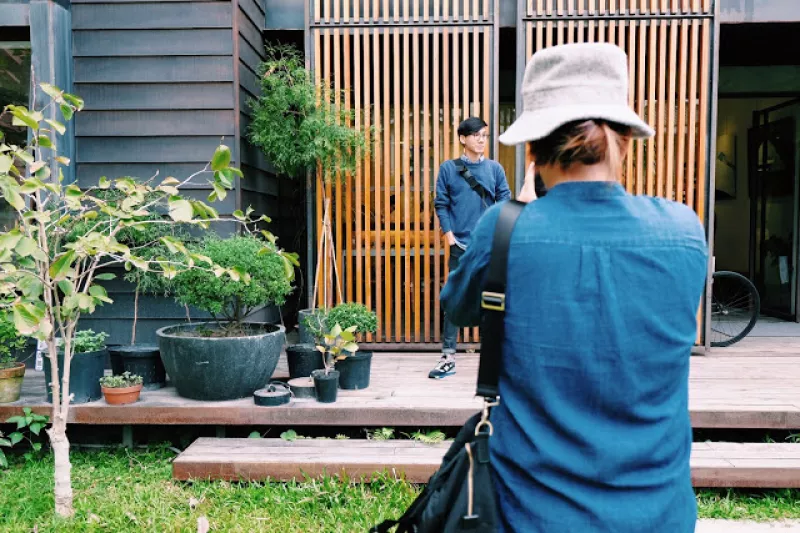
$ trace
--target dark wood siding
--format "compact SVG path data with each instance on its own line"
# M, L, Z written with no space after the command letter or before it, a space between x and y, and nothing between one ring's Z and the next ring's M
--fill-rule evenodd
M230 1L77 0L72 2L72 30L75 80L74 91L85 99L86 107L75 119L77 175L81 186L91 186L102 176L114 177L130 175L145 179L154 175L184 177L203 168L221 139L236 151L237 135L236 109L239 89L236 77L238 65L234 54L234 4ZM119 279L106 284L114 304L98 308L95 314L82 320L81 326L109 332L112 343L129 343L133 311L133 287ZM137 342L156 342L156 328L185 321L186 311L171 299L140 296ZM231 193L225 200L214 204L221 214L231 214L239 205L238 193ZM184 191L189 198L205 199L209 192L200 178L196 187ZM234 227L226 224L215 229L228 234ZM193 318L202 318L202 313L192 312Z
M245 177L241 184L241 204L243 208L250 206L254 208L258 214L266 214L273 219L270 229L281 237L286 233L286 229L282 223L280 209L280 183L271 166L260 150L252 146L247 140L247 131L252 117L250 101L260 95L260 86L257 73L259 64L264 58L264 42L261 31L265 18L263 0L238 0L237 24L238 68L239 84L237 97L239 101L239 130L240 134L239 155L240 165Z

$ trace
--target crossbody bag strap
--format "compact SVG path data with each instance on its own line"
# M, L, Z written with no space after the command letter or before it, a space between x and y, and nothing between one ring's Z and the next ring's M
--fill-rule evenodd
M482 315L480 360L476 395L494 401L498 395L498 383L502 357L502 348L504 337L504 323L506 295L508 257L512 233L518 218L526 204L515 200L510 200L502 204L494 232L490 259L486 280L481 297Z
M494 199L494 195L479 182L475 176L471 174L471 173L462 159L458 158L457 159L453 159L453 161L459 174L465 180L472 190L476 192L480 197L484 207L487 207L486 197L488 196Z

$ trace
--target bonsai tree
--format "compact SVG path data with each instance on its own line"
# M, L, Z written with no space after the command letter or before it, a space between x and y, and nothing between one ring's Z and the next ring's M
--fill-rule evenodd
M193 269L180 273L174 280L175 295L178 302L209 312L219 326L215 335L228 336L239 336L246 331L245 321L255 310L270 304L283 305L287 296L293 289L295 255L281 252L275 245L275 239L264 240L250 233L223 239L217 236L208 236L198 245L190 248L199 255L206 257L221 268L234 269L249 279L249 284L238 278L217 276L215 271ZM275 253L263 253L264 249Z
M52 424L47 430L54 456L55 510L61 517L74 514L69 447L66 430L70 406L69 378L77 325L82 315L94 312L97 306L113 302L97 280L112 280L115 274L101 271L104 266L122 265L128 270L154 271L170 279L186 269L202 269L238 280L249 281L249 275L239 269L219 266L210 259L187 249L183 243L169 236L159 239L174 256L150 258L142 256L140 249L123 244L119 239L121 231L128 228L185 223L204 228L221 219L215 209L202 201L183 198L180 194L181 187L198 184L195 180L205 176L212 191L208 202L224 198L240 171L230 166L231 153L228 147L220 145L204 168L184 179L152 177L142 181L127 177L111 180L102 177L96 186L83 190L76 185L63 183L63 169L71 162L57 152L57 138L66 131L57 114L69 121L83 106L82 100L51 85L39 84L52 101L39 110L30 110L23 106L7 105L2 114L10 114L13 125L27 127L31 141L25 146L0 142L0 197L14 209L16 221L12 228L0 233L0 310L10 311L18 334L34 336L46 343L51 375L64 377L52 381ZM125 198L120 201L105 200L101 191L116 190ZM63 340L63 367L59 373L58 336ZM234 222L249 223L249 214L237 211ZM88 229L71 239L78 225L89 223Z
M317 79L306 67L304 54L295 47L283 45L274 45L265 47L265 59L259 67L261 97L250 102L253 113L253 119L248 131L248 138L253 145L259 147L278 172L292 177L303 176L315 171L322 182L327 183L342 180L356 171L364 155L368 152L375 134L374 127L352 126L359 118L341 104L351 97L343 90L336 91L329 80ZM317 263L311 300L312 307L317 305L318 291L322 308L328 308L335 299L334 284L337 290L338 302L343 300L339 277L336 267L335 246L330 225L330 198L323 200L323 231L318 237Z
M16 354L27 346L28 338L19 334L9 313L4 311L0 311L0 369L13 367L17 363Z
M325 324L331 328L337 324L346 330L350 328L357 334L363 335L369 333L375 333L377 330L377 317L375 313L362 304L349 302L339 304L330 310L325 318Z
M322 353L325 375L329 374L336 361L342 360L346 358L348 353L353 354L359 349L358 345L355 341L355 326L344 329L337 323L323 335L321 344L317 346L317 350Z

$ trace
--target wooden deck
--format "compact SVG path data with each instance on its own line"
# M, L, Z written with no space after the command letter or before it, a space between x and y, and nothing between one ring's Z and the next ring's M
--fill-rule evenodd
M375 441L371 440L350 440L338 441L306 439L289 442L278 439L233 439L199 438L173 461L173 478L180 480L202 479L247 480L274 480L281 481L302 480L306 476L314 478L327 474L343 474L355 479L368 478L383 472L417 483L426 482L438 467L450 443L430 445L408 440ZM800 488L800 444L718 443L694 443L691 456L692 482L695 487L780 488Z
M474 395L478 358L475 354L459 355L456 375L440 381L429 380L426 375L437 359L437 354L375 353L371 386L363 391L341 391L335 404L321 404L311 400L296 400L287 406L275 408L255 406L251 398L224 402L199 402L178 397L173 388L143 393L140 401L130 406L109 406L103 400L71 408L70 422L80 424L139 425L163 425L178 424L317 426L393 426L436 427L459 426L480 407ZM735 428L800 429L800 339L782 338L748 338L734 347L712 351L709 355L692 357L690 401L691 418L694 428ZM18 403L0 405L0 420L19 413L24 405L31 407L37 412L48 414L50 406L45 400L43 373L29 372L25 379L23 396ZM283 364L276 374L276 378L287 373Z

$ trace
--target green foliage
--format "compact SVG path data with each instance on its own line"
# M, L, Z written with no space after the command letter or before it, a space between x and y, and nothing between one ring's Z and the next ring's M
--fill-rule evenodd
M0 310L0 369L10 367L16 362L15 355L18 351L24 349L29 339L19 334L9 313Z
M327 311L324 309L317 308L312 310L313 311L302 318L303 324L311 335L320 342L326 330L326 323Z
M103 332L96 333L91 329L84 330L76 331L73 337L72 344L72 352L73 354L94 352L106 349L106 341L110 334Z
M349 126L353 119L353 114L336 105L349 97L343 91L337 94L326 80L314 80L312 73L306 69L304 57L300 51L290 46L268 46L265 51L266 60L260 65L259 72L261 87L261 96L252 102L253 120L248 133L250 141L261 149L279 173L291 176L300 176L321 166L323 178L327 180L337 175L341 176L355 171L374 134L373 130L359 131Z
M435 444L440 443L444 441L446 437L442 431L438 430L427 431L429 432L417 431L411 434L411 438L416 441L428 444Z
M42 445L36 437L39 437L42 429L47 425L50 417L33 413L30 408L26 407L23 410L23 415L13 416L5 421L9 424L16 424L16 430L6 437L0 431L0 468L8 468L8 462L2 447L11 448L26 439L32 449L24 454L26 461L32 461L42 449Z
M394 438L394 429L385 427L381 428L367 431L367 439L381 441L390 440Z
M143 378L140 376L126 371L122 375L106 376L102 377L99 381L102 387L109 388L125 388L143 384Z
M243 320L258 307L270 304L282 305L291 291L294 272L292 258L275 247L273 243L266 242L252 235L244 235L222 239L216 236L209 236L195 249L197 253L207 257L215 264L239 273L239 279L221 276L205 270L188 270L175 277L175 291L177 300L181 303L202 309L215 316L222 315L236 327L241 327ZM250 282L244 283L246 277Z
M355 341L355 325L343 330L339 324L335 324L330 330L324 333L320 343L316 348L322 355L325 368L325 374L328 374L335 362L345 359L349 355L354 353L360 348Z
M281 433L280 436L281 439L286 441L291 442L299 438L303 438L298 435L295 430L290 429Z
M362 304L356 303L343 303L336 306L328 312L325 321L327 327L332 328L335 324L339 324L344 329L355 327L355 332L361 334L377 332L377 315Z

